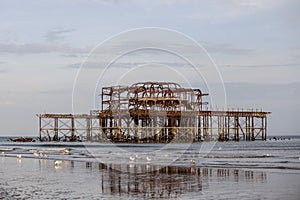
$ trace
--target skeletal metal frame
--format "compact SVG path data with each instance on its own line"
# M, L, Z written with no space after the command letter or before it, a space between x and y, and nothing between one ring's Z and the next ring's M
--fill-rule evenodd
M267 115L271 113L256 110L246 111L235 110L229 111L213 111L203 110L203 105L208 103L203 101L203 96L209 95L202 93L200 89L196 89L182 88L178 83L164 82L144 82L142 83L136 83L130 86L121 86L103 87L101 97L102 97L101 110L90 111L90 114L39 114L39 132L40 140L69 141L79 141L77 140L106 142L107 141L114 142L154 143L200 141L216 139L220 141L225 141L232 140L237 141L242 140L247 141L262 140L266 140L267 132Z

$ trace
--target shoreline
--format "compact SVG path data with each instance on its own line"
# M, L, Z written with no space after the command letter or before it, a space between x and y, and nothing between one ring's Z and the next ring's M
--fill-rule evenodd
M248 170L258 170L265 171L263 170L284 173L299 173L300 175L300 165L298 168L292 167L287 167L265 166L246 165L214 164L190 164L192 163L186 164L178 164L175 162L168 165L154 165L150 162L146 163L135 162L121 163L104 163L100 161L95 157L89 157L90 159L83 160L79 160L75 158L48 158L38 157L28 156L23 154L21 159L46 160L50 162L53 161L58 161L56 160L67 162L72 162L89 163L102 165L109 166L117 166L122 165L126 166L130 165L145 166L153 165L154 167L158 169L170 167L185 168L204 168L221 169L219 168L226 169ZM2 156L2 159L9 158L17 159L18 161L17 154L7 154L4 156Z

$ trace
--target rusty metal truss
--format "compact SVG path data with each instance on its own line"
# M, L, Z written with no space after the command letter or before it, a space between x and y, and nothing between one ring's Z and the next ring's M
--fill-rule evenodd
M39 114L39 132L40 140L53 141L84 141L150 143L186 142L212 140L226 141L231 140L237 141L241 140L245 141L266 140L267 130L267 115L271 113L255 110L248 110L214 111L204 110L202 106L208 103L203 101L203 96L208 96L199 89L182 88L178 83L164 82L143 82L141 83L136 83L130 86L121 86L103 87L101 97L102 97L101 110L96 110L90 111L90 114Z

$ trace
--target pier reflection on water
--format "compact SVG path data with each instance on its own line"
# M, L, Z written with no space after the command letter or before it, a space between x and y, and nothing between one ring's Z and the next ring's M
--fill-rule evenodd
M222 182L227 183L233 182L237 183L258 182L262 183L266 182L267 177L265 172L247 170L243 170L227 168L216 168L189 166L170 166L161 168L157 166L149 165L143 165L131 164L126 166L129 170L126 172L115 169L125 167L123 166L116 166L92 163L88 163L85 167L90 168L97 167L93 165L98 165L99 171L101 172L100 183L100 193L103 195L107 195L127 197L146 198L174 198L179 197L183 194L188 194L193 193L193 194L205 192L205 190L210 190L210 183ZM135 171L135 173L128 172L131 170Z
M188 166L172 166L162 167L149 164L136 164L134 163L126 165L107 164L88 162L63 161L61 165L54 168L61 173L71 172L73 177L74 172L86 174L90 174L93 178L90 183L82 183L82 188L86 188L85 186L96 182L97 196L110 198L112 197L121 198L166 198L170 199L177 198L185 198L186 195L195 199L205 193L210 193L216 190L223 191L234 191L236 186L240 190L251 191L254 183L259 188L264 186L267 182L267 173L263 171L248 169L222 168L214 167L201 167L192 165ZM53 164L46 161L48 160L39 160L39 168L42 170L44 164Z

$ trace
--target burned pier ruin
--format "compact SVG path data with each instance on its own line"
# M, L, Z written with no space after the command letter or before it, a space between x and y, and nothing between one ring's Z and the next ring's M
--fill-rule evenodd
M226 141L230 140L237 141L243 141L266 140L267 132L267 116L271 113L257 110L238 110L216 111L203 109L207 103L202 99L209 94L202 93L201 89L182 88L179 84L170 82L142 82L127 86L119 86L103 87L101 97L101 110L93 110L88 114L38 114L39 120L39 137L41 141L84 141L142 143L194 142L212 140Z

